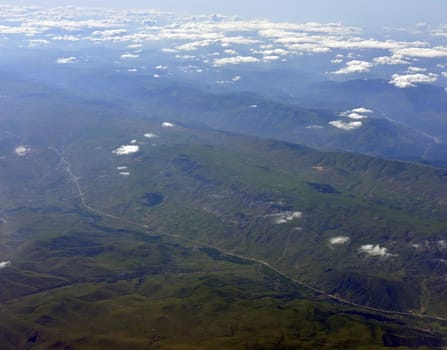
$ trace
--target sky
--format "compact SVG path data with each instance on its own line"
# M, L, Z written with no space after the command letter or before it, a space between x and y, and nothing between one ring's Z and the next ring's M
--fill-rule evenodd
M367 28L410 26L420 22L424 22L435 25L446 22L447 1L443 0L316 0L309 1L297 0L277 0L273 1L259 0L254 1L228 0L129 0L124 1L118 0L14 0L0 0L0 4L47 6L51 7L63 5L92 6L119 8L156 8L175 12L196 14L207 13L218 13L226 15L239 15L245 19L254 18L267 18L271 20L280 20L304 22L308 21L331 22L341 22L345 24L360 26Z

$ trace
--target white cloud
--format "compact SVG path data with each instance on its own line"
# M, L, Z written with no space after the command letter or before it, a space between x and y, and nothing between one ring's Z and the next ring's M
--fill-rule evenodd
M275 61L281 59L281 57L280 56L272 55L267 55L269 56L264 56L263 59L265 61Z
M361 73L368 72L373 65L369 62L358 60L354 60L347 62L345 67L333 73L336 74L342 74Z
M324 127L320 125L318 125L312 124L314 125L310 125L306 126L306 129L321 129Z
M248 107L252 108L258 108L258 105L254 104L253 104Z
M3 269L11 265L12 265L11 261L2 261L4 262L0 262L0 269Z
M382 65L392 65L407 64L411 63L409 61L404 59L402 56L398 55L393 55L391 56L383 56L374 58L373 61L375 64Z
M175 127L175 124L168 122L163 122L162 125L162 127L166 128L170 128Z
M374 65L389 64L408 64L419 58L434 58L447 57L447 47L432 45L428 42L383 40L362 37L362 30L337 23L297 23L275 22L264 20L244 20L221 16L217 22L208 16L186 16L150 10L126 10L92 9L76 7L60 7L52 9L29 7L10 6L5 10L0 9L0 34L6 38L23 36L30 46L47 45L49 41L64 48L69 42L90 43L97 45L119 45L127 50L120 58L125 59L140 58L138 50L146 46L160 49L167 54L175 54L179 52L198 52L197 56L179 55L179 59L189 59L216 66L245 63L284 61L283 56L292 57L307 55L313 55L335 51L332 63L341 64L343 59L352 60L334 74L362 73L369 71ZM381 50L389 52L368 62L357 57L372 57L366 50ZM232 57L217 58L206 57L207 50L212 47L220 56L227 55ZM441 26L438 30L433 30L428 34L444 36L446 27Z
M392 254L388 253L388 249L384 247L380 247L379 245L367 244L366 245L362 245L359 250L360 253L365 253L371 256L382 257L392 256L390 255Z
M155 68L155 69L160 70L164 70L168 69L168 66L161 65L157 65Z
M339 236L331 238L329 240L330 245L334 246L335 245L344 245L350 242L350 238L346 236Z
M210 46L211 45L216 42L213 40L202 40L204 41L199 41L191 42L184 44L176 46L175 49L179 51L195 51L201 48Z
M285 212L274 214L267 215L267 217L272 217L275 224L282 224L290 222L294 220L302 218L303 214L302 212L296 211L285 211Z
M161 51L165 53L177 53L178 51L174 49L170 48L162 48Z
M118 170L126 170L129 168L126 166L119 166L115 168Z
M224 53L228 55L236 55L239 53L236 51L231 49L228 49L224 50Z
M19 156L22 157L28 155L31 150L30 148L22 145L20 145L16 147L14 151L18 157Z
M59 58L56 61L57 64L72 64L77 62L77 58L72 56L73 57Z
M354 112L348 114L345 116L351 119L357 120L366 119L367 117L367 116Z
M339 116L344 117L351 118L349 119L359 120L365 119L369 118L365 115L363 114L368 114L373 112L372 110L362 107L358 107L360 108L353 108L355 109L345 111L340 113Z
M366 114L373 113L373 110L363 107L358 107L360 108L356 108L352 109L352 112L355 113L359 113Z
M447 78L447 72L441 72L441 75L446 78Z
M49 44L49 41L45 39L32 39L30 40L29 41L29 47L35 48L33 47L39 47L44 46Z
M51 35L49 36L52 41L63 41L76 42L82 40L78 37L73 35Z
M123 171L118 174L120 175L125 176L127 176L125 177L130 176L130 172L125 172Z
M192 55L176 55L175 57L179 59L189 60L193 60L196 59L196 56Z
M249 56L235 56L233 57L215 59L213 63L214 66L221 66L231 64L252 63L260 62L261 61L257 58Z
M283 56L289 53L288 52L288 51L284 49L280 48L268 48L270 49L266 49L259 51L255 50L252 52L259 54L267 56L271 55L276 56Z
M289 50L299 54L310 53L327 53L331 51L332 50L328 47L322 46L322 44L317 42L318 43L310 43L307 42L303 43L287 44L286 46ZM278 42L280 41L279 39Z
M38 29L31 26L21 25L23 26L10 26L0 25L0 34L4 34L8 35L13 34L20 34L29 36L33 36L42 32L39 30Z
M133 59L141 57L137 54L127 53L123 54L121 56L122 59Z
M389 83L399 88L404 88L415 87L419 83L432 83L436 82L438 78L437 74L430 73L426 74L416 73L418 74L407 74L401 75L397 74L393 74L391 79Z
M158 138L159 136L153 133L145 133L144 136L146 138L152 139L153 138Z
M412 47L397 49L398 50L393 50L394 53L401 56L417 58L436 58L447 57L447 48L438 46L439 47L430 48Z
M131 44L126 47L129 49L139 49L143 47L141 44Z
M335 120L337 121L331 121L327 124L329 124L337 128L348 131L354 130L359 128L362 126L362 122L361 121L345 122L344 122L340 120Z
M409 68L408 66L407 72L410 73L418 73L425 72L428 70L425 68L423 68L411 66Z
M137 145L123 145L113 151L114 154L121 155L126 155L135 153L139 152L139 146Z
M222 37L219 41L225 45L225 44L244 45L248 45L260 43L260 42L261 41L250 38L239 36L235 37Z
M97 36L107 37L108 36L114 36L126 34L128 31L125 29L112 29L108 30L96 31L92 32L92 35ZM140 46L141 48L141 45ZM135 46L134 47L135 49Z

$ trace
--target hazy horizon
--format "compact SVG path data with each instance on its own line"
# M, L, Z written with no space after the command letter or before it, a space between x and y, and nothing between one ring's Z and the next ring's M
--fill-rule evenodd
M0 5L18 5L51 7L60 6L82 6L112 8L156 8L161 10L193 14L204 14L217 13L230 16L237 15L246 18L268 18L272 20L278 20L302 22L310 21L327 22L342 22L349 25L355 25L370 28L410 26L423 22L433 25L438 25L445 22L445 14L447 10L447 2L439 0L420 1L414 0L385 0L362 2L351 0L332 1L328 0L316 0L311 3L307 2L287 0L279 0L274 2L258 1L256 5L244 3L235 0L215 1L196 0L185 2L177 0L158 0L142 2L135 0L126 1L124 6L122 2L97 0L93 1L51 0L37 0L32 1L24 0L12 1L0 1Z

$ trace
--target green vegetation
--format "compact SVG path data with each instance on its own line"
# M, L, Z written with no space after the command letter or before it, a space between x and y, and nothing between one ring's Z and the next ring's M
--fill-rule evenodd
M225 257L209 249L192 249L160 237L121 230L100 231L78 225L77 231L54 236L42 234L31 243L23 241L18 250L24 258L15 260L14 266L1 272L2 285L9 281L7 289L16 295L2 293L0 342L3 349L123 349L172 348L179 349L256 349L326 348L379 349L391 340L410 347L424 345L428 348L442 345L442 338L434 333L418 331L400 320L364 312L354 312L349 308L322 300L278 275L258 265ZM47 281L44 276L59 276L59 280ZM33 285L36 290L24 291L23 285Z
M438 349L444 347L447 328L446 282L447 180L445 170L403 162L395 162L345 153L325 153L290 144L184 126L162 128L161 120L140 118L116 109L48 93L25 95L13 94L0 119L0 191L0 260L13 263L0 270L0 349L142 349L153 348L184 349L349 349L372 349L391 347ZM136 139L140 152L119 157L111 151ZM343 299L373 308L428 316L418 317L375 311L339 301ZM18 144L28 145L30 152L22 158L13 152ZM331 244L331 238L349 237L343 244ZM307 283L325 293L306 288L295 280ZM153 132L160 137L147 140L144 133ZM125 166L130 175L124 177L117 168Z

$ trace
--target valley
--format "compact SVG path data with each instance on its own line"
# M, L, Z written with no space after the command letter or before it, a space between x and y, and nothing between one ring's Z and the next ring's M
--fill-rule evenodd
M316 0L311 4L258 2L256 8L244 9L244 3L202 2L154 1L160 8L146 9L141 3L61 2L35 0L33 6L0 4L0 350L174 349L179 350L405 349L442 350L447 348L447 154L446 148L447 26L442 23L443 4L428 0L422 5L403 1L352 3L346 0L336 4ZM224 13L191 13L192 9L223 9Z

